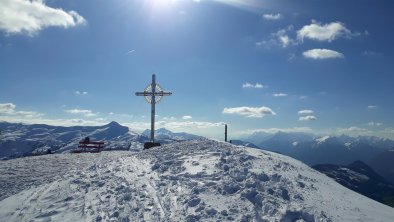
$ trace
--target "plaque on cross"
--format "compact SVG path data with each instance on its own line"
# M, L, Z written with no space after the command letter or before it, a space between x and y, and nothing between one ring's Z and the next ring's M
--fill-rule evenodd
M138 96L144 96L145 100L149 103L151 104L151 142L147 143L146 142L143 149L147 149L156 146L160 146L160 144L155 142L154 136L155 126L155 104L159 103L161 100L163 96L168 96L172 95L172 92L165 92L160 85L156 83L156 76L154 73L152 76L152 83L147 86L143 92L136 92L135 95Z

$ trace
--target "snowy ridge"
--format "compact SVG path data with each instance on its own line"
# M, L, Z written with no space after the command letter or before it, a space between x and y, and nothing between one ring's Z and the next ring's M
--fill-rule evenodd
M101 126L75 126L71 127L53 126L41 124L22 124L16 123L0 122L0 128L2 131L2 136L0 142L0 159L4 159L47 153L47 150L58 153L66 152L70 152L70 150L77 148L79 141L86 137L89 137L93 140L105 140L107 150L117 149L118 150L127 150L131 147L136 147L139 143L139 147L142 147L141 141L145 140L145 138L129 130L129 128L114 122Z
M302 163L289 157L274 153L210 140L199 140L166 145L137 153L118 151L79 155L64 154L24 158L25 163L32 168L36 167L37 159L47 157L46 161L57 161L56 156L63 155L65 159L70 158L80 161L81 168L87 164L86 170L72 170L52 180L43 181L40 186L25 190L0 202L0 218L6 221L28 221L32 220L73 221L213 221L221 220L254 221L394 221L394 209L367 198L340 185L333 180ZM13 169L18 159L0 162ZM3 175L1 181L6 180L10 177Z

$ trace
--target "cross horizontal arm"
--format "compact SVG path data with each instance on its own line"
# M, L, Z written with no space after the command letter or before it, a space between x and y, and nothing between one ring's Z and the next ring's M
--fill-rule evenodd
M152 94L153 93L143 92L136 92L135 95L138 96L151 96Z
M161 91L159 92L155 92L154 95L157 96L168 96L172 95L172 92L167 92ZM154 94L151 92L136 92L135 95L138 96L151 96Z
M168 92L160 91L161 92L156 92L155 95L162 96L171 96L172 94L172 92Z

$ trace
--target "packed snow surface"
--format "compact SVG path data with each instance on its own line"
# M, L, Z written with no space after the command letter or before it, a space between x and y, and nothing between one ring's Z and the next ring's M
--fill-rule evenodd
M116 151L91 154L59 154L0 161L0 184L1 188L0 221L218 221L377 221L394 221L394 209L367 198L340 185L333 180L302 163L289 157L274 153L210 140L200 140L170 144L140 152Z

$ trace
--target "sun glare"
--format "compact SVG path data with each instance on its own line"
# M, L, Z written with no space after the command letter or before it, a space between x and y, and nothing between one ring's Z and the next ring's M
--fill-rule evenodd
M224 4L230 5L235 7L247 9L256 8L262 8L263 6L263 2L260 0L213 0L215 1Z
M156 9L163 9L167 8L176 3L176 0L151 0L152 7Z

